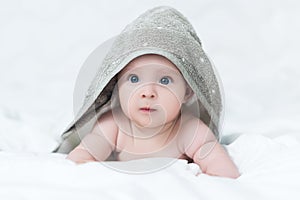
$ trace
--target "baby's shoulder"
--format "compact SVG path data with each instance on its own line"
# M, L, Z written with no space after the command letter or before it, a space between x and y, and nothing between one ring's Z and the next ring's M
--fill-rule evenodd
M181 127L179 133L179 138L180 146L186 151L188 147L192 146L196 146L198 147L202 145L207 139L211 137L212 133L209 127L200 119L192 115L186 115L182 117Z
M110 110L101 115L97 120L97 122L94 127L96 133L105 135L106 136L114 138L117 136L118 131L118 127L114 119L113 112Z
M186 114L182 115L180 123L182 124L180 125L182 130L184 131L191 129L199 128L205 126L206 126L202 120L198 118L191 114Z
M114 123L115 121L113 116L113 112L110 110L106 112L101 115L100 116L97 121L98 124L108 124L112 125L116 124Z

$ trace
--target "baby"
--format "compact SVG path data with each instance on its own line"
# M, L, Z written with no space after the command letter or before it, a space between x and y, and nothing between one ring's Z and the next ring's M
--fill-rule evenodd
M218 176L234 178L239 177L239 173L235 165L225 150L218 142L215 136L208 126L199 119L188 112L183 110L183 105L191 99L194 93L176 66L169 60L161 55L153 54L145 54L134 59L125 66L117 75L118 82L116 86L120 106L105 113L98 119L91 132L85 136L79 145L68 154L67 158L78 163L83 163L93 161L105 161L113 151L118 152L118 160L123 161L142 158L153 157L171 157L190 160L199 165L203 173Z
M97 62L97 71L87 90L82 106L71 123L65 130L62 136L62 142L55 152L68 153L67 158L78 163L111 160L124 161L155 157L167 157L183 159L198 164L202 172L211 175L235 178L239 176L238 170L226 151L218 142L220 138L220 124L224 107L220 90L220 84L212 65L202 48L201 42L192 26L182 14L173 8L163 6L154 8L147 11L125 27L121 34L117 35L107 51L98 50L90 60L97 60L101 53L106 52L104 58L101 63ZM87 123L96 120L95 124Z

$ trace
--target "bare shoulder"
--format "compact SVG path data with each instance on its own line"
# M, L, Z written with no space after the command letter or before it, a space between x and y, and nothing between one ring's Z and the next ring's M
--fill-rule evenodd
M98 125L103 126L109 126L107 125L111 126L112 129L117 128L117 124L115 122L112 111L110 110L104 113L98 118L97 123Z
M116 123L115 122L112 111L111 110L106 112L100 116L95 124L91 133L91 134L95 134L105 136L111 143L115 144L118 132L118 127Z
M185 136L190 135L194 135L196 132L198 136L199 134L203 136L205 132L207 132L209 129L207 125L200 119L192 115L190 115L184 114L181 119L181 123L180 125L182 134L181 135L185 137Z
M184 152L185 153L190 157L192 157L193 153L206 142L209 141L215 140L215 139L214 135L210 129L202 120L191 115L186 115L182 117L182 119L180 131L180 145Z

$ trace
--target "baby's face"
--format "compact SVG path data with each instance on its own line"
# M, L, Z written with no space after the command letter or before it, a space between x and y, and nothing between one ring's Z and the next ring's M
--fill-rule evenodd
M181 109L181 105L186 101L187 97L186 93L187 85L182 75L175 65L167 59L158 55L143 55L130 62L118 75L118 84L120 105L125 115L139 126L144 127L156 127L176 119Z

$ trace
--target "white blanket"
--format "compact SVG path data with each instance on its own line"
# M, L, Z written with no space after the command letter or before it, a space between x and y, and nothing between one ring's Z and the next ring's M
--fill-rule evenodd
M177 160L170 166L152 173L140 174L131 174L119 172L105 166L109 162L101 163L96 162L77 165L66 159L64 154L0 152L0 199L6 200L19 199L42 200L52 199L120 199L124 200L129 199L203 199L274 199L300 199L300 143L294 137L286 135L272 139L261 135L242 135L229 145L225 146L242 174L238 179L233 179L209 176L204 174L196 175L200 170L196 164L189 164L184 160ZM146 162L151 162L158 159L153 158L131 161L137 166ZM128 165L128 162L111 162L117 166Z

